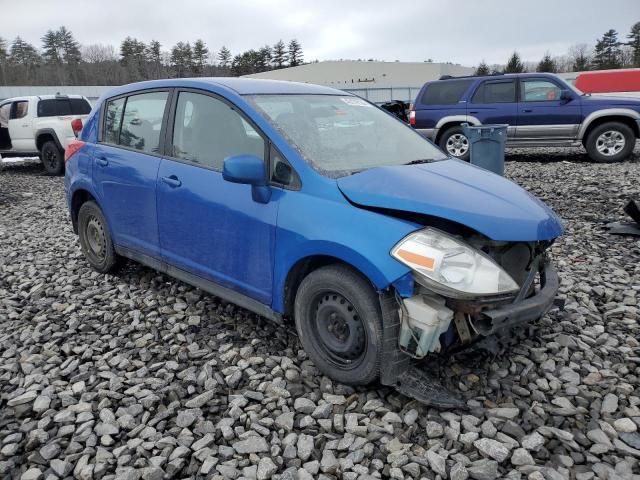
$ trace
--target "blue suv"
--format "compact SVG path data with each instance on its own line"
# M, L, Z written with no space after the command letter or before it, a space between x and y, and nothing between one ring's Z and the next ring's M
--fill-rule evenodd
M281 323L293 322L306 352L324 374L346 384L367 384L379 378L387 385L419 385L420 369L410 368L414 359L470 345L477 339L541 317L552 304L559 282L546 250L562 232L561 223L552 210L510 180L447 156L397 118L359 98L331 88L286 82L227 78L161 80L121 86L98 100L76 141L66 151L65 189L71 220L85 258L100 273L112 272L127 257Z
M629 98L588 95L583 94L556 75L537 73L533 74L514 74L472 77L449 77L426 83L417 95L410 116L411 125L438 145L450 155L465 160L469 158L469 143L460 124L467 122L471 125L494 124L509 124L507 146L538 147L558 146L563 147L584 145L591 159L597 162L614 162L623 160L630 155L640 134L640 100Z

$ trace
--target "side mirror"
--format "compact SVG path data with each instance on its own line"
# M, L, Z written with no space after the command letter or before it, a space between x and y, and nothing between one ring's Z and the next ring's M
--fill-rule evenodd
M266 175L265 164L263 160L254 155L244 154L246 155L236 155L225 158L223 164L223 178L227 181L240 184L248 184L252 186L252 197L255 202L266 203L270 200L271 190L268 185Z
M563 89L561 90L560 99L562 101L567 102L573 99L573 97L569 89Z

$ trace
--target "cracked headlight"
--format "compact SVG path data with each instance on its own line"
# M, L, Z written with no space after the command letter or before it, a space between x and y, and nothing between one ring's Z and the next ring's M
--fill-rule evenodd
M507 294L519 290L518 284L491 257L460 240L441 231L431 228L426 228L410 234L399 242L391 251L392 256L416 272L416 280L427 288L446 296L457 298Z

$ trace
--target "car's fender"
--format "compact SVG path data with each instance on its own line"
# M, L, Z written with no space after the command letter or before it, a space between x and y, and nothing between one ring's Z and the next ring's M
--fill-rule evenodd
M39 140L42 136L47 135L51 135L57 147L63 152L64 149L58 135L57 131L54 128L48 127L46 128L39 128L35 131L34 138L37 147L39 151L40 151L44 142Z
M590 124L591 124L596 120L605 117L609 117L618 116L627 117L636 121L640 121L640 113L630 108L608 108L595 111L589 114L583 121L579 128L577 137L579 141L583 140L585 134Z
M449 123L469 123L470 125L477 126L482 124L476 117L468 115L450 115L442 118L436 123L436 129L440 129L445 125Z

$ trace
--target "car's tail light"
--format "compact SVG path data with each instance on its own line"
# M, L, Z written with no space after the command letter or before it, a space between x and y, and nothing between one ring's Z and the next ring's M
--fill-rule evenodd
M416 115L415 110L411 110L409 113L409 124L413 126L416 124Z
M66 163L77 151L79 151L85 144L86 143L80 140L74 140L70 142L65 150L64 159Z
M77 137L79 133L82 130L83 126L82 119L77 118L71 121L71 125L74 135Z

